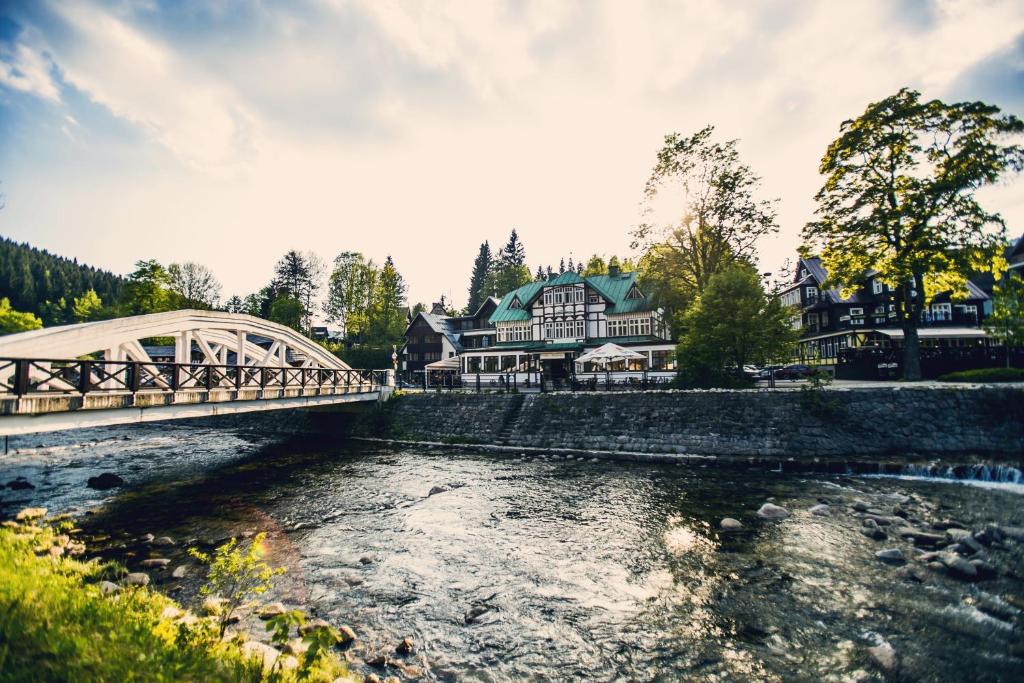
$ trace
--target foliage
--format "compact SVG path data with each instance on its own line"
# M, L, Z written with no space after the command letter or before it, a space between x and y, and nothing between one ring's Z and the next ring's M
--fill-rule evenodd
M817 249L829 274L829 285L851 290L870 271L876 271L880 280L894 287L897 314L905 333L904 378L920 379L917 327L928 298L941 291L962 292L969 274L999 267L997 254L1005 243L1003 221L998 214L985 211L975 198L975 190L994 183L1007 172L1019 171L1024 163L1024 150L1020 145L1002 143L1024 132L1024 122L1012 115L1001 116L999 108L979 102L947 104L938 100L922 102L919 93L905 88L880 102L871 103L859 118L842 123L839 137L828 147L819 168L826 181L816 196L818 220L807 225L803 233L809 249Z
M8 297L14 309L35 314L41 318L46 326L73 322L72 306L74 299L93 289L105 302L116 302L124 282L122 278L109 272L79 264L76 260L61 257L25 244L20 244L6 238L0 238L0 297Z
M308 333L311 326L317 297L321 289L325 268L322 260L313 252L304 253L294 250L290 250L275 264L274 277L268 289L271 306L279 299L291 299L298 302L302 306L301 323L296 329Z
M992 314L985 319L985 328L988 334L1001 342L1007 348L1006 363L1009 368L1010 348L1024 346L1024 282L1019 278L1006 275L994 286L994 295L992 300L993 308Z
M377 343L396 342L402 338L407 323L405 309L407 287L401 275L396 269L391 256L389 254L377 277L378 283L370 311L369 339Z
M9 299L5 297L0 300L0 334L8 334L38 329L42 327L42 322L38 317L31 313L20 312L13 309Z
M720 143L712 140L713 126L708 126L688 138L675 133L667 135L645 189L647 215L653 214L653 199L667 192L682 194L682 204L671 209L679 218L675 224L660 226L644 223L634 230L632 246L641 252L641 286L651 293L652 300L669 312L674 325L678 326L681 313L704 292L713 277L736 263L753 262L757 240L777 231L775 204L777 200L761 200L756 198L761 181L751 168L740 161L736 140Z
M685 385L698 387L733 386L743 379L742 367L748 364L760 365L788 357L798 335L790 323L792 311L782 305L778 297L765 291L757 272L751 265L735 264L712 278L703 294L690 309L685 317L685 332L677 349L681 380Z
M376 292L379 270L372 260L368 260L359 252L343 252L335 258L334 267L329 279L327 300L324 308L329 321L340 325L346 338L354 339L364 337L369 329L371 313Z
M827 372L819 371L810 376L806 384L800 387L800 402L803 410L822 419L835 417L839 410L839 400L826 392L833 381L832 375Z
M81 296L74 299L72 308L74 320L76 323L100 320L108 316L101 299L93 289L90 289Z
M300 301L289 296L282 296L274 300L271 304L269 314L267 317L270 321L279 323L300 332L304 330L305 309Z
M262 559L263 555L262 543L265 539L266 533L260 533L255 536L247 547L240 546L236 539L232 539L215 550L211 555L190 547L189 554L209 566L207 582L201 589L201 595L221 597L224 601L219 616L219 628L221 637L235 612L247 599L263 594L271 588L273 576L284 573L284 568L271 569Z
M129 277L123 288L118 308L121 315L137 315L163 312L177 309L177 297L171 289L171 281L168 270L155 260L144 260L136 262L136 269Z
M177 642L175 625L160 615L166 607L173 606L171 601L144 588L124 588L115 595L103 596L97 582L116 571L112 564L86 563L63 556L37 555L36 548L48 549L58 542L57 535L47 526L24 525L0 530L0 679L14 681L60 680L65 681L226 681L253 680L253 668L242 660L241 653L232 645L215 641L183 647Z
M1018 368L984 368L950 373L939 377L938 381L955 382L1024 382L1024 369Z
M485 291L497 293L499 297L519 287L533 281L526 263L525 249L515 229L513 229L506 244L499 253L486 284Z
M320 343L329 351L353 368L360 369L393 369L393 362L391 356L395 351L395 345L379 346L363 345L363 344L348 346L342 343L327 341Z
M493 266L493 259L488 241L486 241L481 244L473 266L468 293L468 301L465 310L465 315L471 315L476 312L491 293L484 289Z
M207 267L193 262L187 262L182 264L174 263L168 267L169 285L177 297L179 307L193 309L213 309L218 306L222 287L220 283Z

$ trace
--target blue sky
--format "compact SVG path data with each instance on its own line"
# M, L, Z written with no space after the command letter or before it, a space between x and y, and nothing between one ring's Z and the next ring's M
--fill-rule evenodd
M265 285L276 257L289 248L316 251L328 260L342 250L359 250L380 262L390 253L409 282L413 301L432 301L443 293L463 304L472 260L480 241L503 242L512 226L521 232L531 265L556 263L562 255L628 254L628 231L638 220L641 191L662 137L671 130L689 134L712 122L722 138L739 138L742 156L764 179L764 196L780 197L781 234L762 246L762 266L773 269L794 252L801 226L811 218L819 158L843 120L906 85L947 100L982 99L1024 115L1024 3L1002 2L777 0L758 2L409 2L318 0L291 2L222 1L0 1L0 187L6 196L0 233L122 273L140 258L204 262L216 272L229 296ZM1024 182L984 191L986 203L1004 214L1014 235L1024 232Z

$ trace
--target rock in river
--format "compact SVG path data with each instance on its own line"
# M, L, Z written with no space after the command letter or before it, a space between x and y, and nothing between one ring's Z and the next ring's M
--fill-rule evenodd
M893 548L889 549L881 550L875 553L876 558L884 562L891 564L902 564L906 562L903 552L897 548Z
M868 648L868 653L877 664L885 671L892 671L896 669L898 664L897 654L891 644L882 639L877 645Z
M830 515L830 506L826 504L818 504L809 508L809 512L814 515L819 516L826 516Z
M140 563L142 567L147 568L161 568L165 567L170 563L170 559L160 558L151 558L144 560Z
M264 605L259 611L258 615L260 619L267 620L273 617L283 614L286 610L284 606L281 602L275 602Z
M128 585L145 586L149 584L150 580L149 576L145 573L141 572L128 573L125 580Z
M966 560L955 553L943 553L939 559L953 577L965 579L973 579L977 577L978 573L976 567Z
M87 487L99 490L106 490L120 486L124 483L124 480L116 474L106 472L97 476L89 477L87 481Z
M443 486L433 486L428 492L427 497L443 493L449 490L449 489Z
M769 503L765 503L758 509L757 514L761 519L776 520L786 519L790 514L786 508Z
M47 509L39 507L29 507L23 509L17 513L15 519L20 522L25 521L30 521L44 517L47 513Z
M742 529L743 527L742 523L737 520L733 518L723 518L720 523L720 528L725 531L736 531Z

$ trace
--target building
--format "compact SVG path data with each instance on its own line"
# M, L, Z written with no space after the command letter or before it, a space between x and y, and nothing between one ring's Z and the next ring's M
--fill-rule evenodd
M494 343L495 330L487 322L499 304L496 298L490 297L470 316L448 316L442 303L434 303L430 312L422 312L413 317L404 335L405 341L399 352L400 363L399 368L407 380L420 383L425 366L429 363L458 356L465 349L487 348Z
M897 317L893 288L877 278L875 273L869 273L859 287L846 298L838 290L822 287L828 275L817 257L799 258L793 282L781 292L782 302L800 311L794 318L794 326L801 330L799 357L802 362L833 367L846 349L864 348L885 349L901 348L904 335ZM987 339L981 323L991 312L991 297L977 282L968 280L965 291L955 298L948 292L939 293L929 302L922 316L919 334L921 348L972 348L986 345Z
M638 375L661 373L667 377L675 375L675 344L671 338L661 310L652 305L637 283L637 273L621 273L614 267L607 275L584 277L570 270L549 280L532 282L504 295L489 318L490 330L495 342L473 348L465 345L459 355L463 383L481 380L488 383L513 380L520 384L538 381L541 377L555 381L605 374L606 368L574 362L581 354L611 341L640 354L642 359L620 363L615 372Z

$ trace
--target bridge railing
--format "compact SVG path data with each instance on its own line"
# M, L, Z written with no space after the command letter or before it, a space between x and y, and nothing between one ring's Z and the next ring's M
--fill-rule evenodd
M0 394L20 396L39 393L74 394L155 391L173 392L187 390L299 389L330 388L336 392L370 392L390 383L388 370L337 369L316 367L276 367L153 362L90 360L0 358Z

